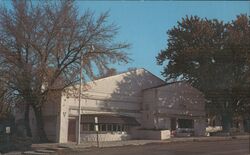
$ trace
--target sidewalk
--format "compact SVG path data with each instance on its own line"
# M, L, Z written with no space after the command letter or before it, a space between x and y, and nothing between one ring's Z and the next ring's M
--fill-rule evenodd
M172 138L168 140L133 140L119 141L99 142L99 147L115 147L120 146L137 145L141 145L163 143L183 142L193 142L212 141L223 141L236 139L240 140L244 140L249 139L249 135L243 135L239 136L233 136L221 137L217 136L209 137L182 137ZM56 143L42 144L33 144L32 147L33 149L40 148L51 148L51 149L55 148L59 148L64 149L62 148L75 149L84 149L93 147L97 147L97 142L84 142L79 145L76 145L76 143L70 143L60 144Z
M196 142L203 141L220 141L231 140L236 139L241 140L245 140L249 139L249 135L240 135L236 136L219 136L203 137L184 137L180 138L182 137L173 138L169 141L174 142L187 142L192 141L190 142L194 141L192 142L198 141Z

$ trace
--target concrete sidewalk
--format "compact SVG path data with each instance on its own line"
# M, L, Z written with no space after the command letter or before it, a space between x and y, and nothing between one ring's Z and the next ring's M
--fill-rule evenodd
M237 136L219 136L203 137L184 137L180 138L182 137L173 138L169 141L174 142L183 142L194 141L192 142L196 141L198 142L201 141L218 141L233 140L233 139L244 140L249 139L250 135L239 135Z
M142 145L151 144L164 143L183 142L191 142L214 141L223 141L236 139L241 140L249 139L249 135L243 135L239 136L230 136L222 137L218 136L206 137L184 137L172 138L168 140L133 140L119 141L99 142L99 147L115 147L119 146L138 145ZM97 147L97 142L85 142L78 145L75 144L77 143L70 143L60 144L56 143L40 144L33 144L32 147L34 149L39 149L43 148L52 149L58 148L62 149L66 148L71 149L84 149L93 147Z

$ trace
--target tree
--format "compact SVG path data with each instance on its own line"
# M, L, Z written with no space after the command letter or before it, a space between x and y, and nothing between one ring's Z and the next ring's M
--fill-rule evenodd
M0 10L0 69L6 79L8 79L7 86L26 104L26 113L31 107L34 111L37 124L37 132L41 142L47 141L42 114L42 107L50 94L56 91L62 91L66 88L74 85L78 83L80 79L79 73L82 66L83 70L82 75L84 81L95 78L95 76L105 73L109 68L109 63L127 63L129 59L123 50L130 46L126 43L115 43L114 38L118 32L118 27L114 24L107 23L108 13L104 13L97 17L93 12L87 10L82 15L78 14L78 10L72 1L58 1L54 2L50 1L42 2L38 2L34 4L30 1L20 1L12 0L13 9L8 9L3 6ZM26 126L29 120L26 116Z
M117 70L115 68L111 68L107 70L106 71L106 72L101 75L100 75L96 78L99 79L111 76L116 75L117 75Z
M11 105L8 101L9 97L8 95L9 95L7 90L5 88L3 84L3 83L0 82L0 120L4 120L8 119L9 115L10 117L11 111Z
M245 113L249 112L249 72L250 63L249 59L250 27L250 21L248 16L244 15L239 15L233 22L224 23L216 19L211 20L207 19L203 19L196 16L186 17L170 30L167 33L169 37L168 41L167 48L161 51L156 58L158 65L165 65L162 74L167 80L186 80L203 92L208 100L207 104L208 111L218 114L222 117L223 128L225 131L229 130L233 115Z
M0 82L0 125L11 125L9 126L14 127L13 125L15 121L14 114L14 110L13 108L15 104L15 102L18 102L17 98L16 98L14 93L1 81L4 79L1 79ZM7 80L6 78L5 81Z

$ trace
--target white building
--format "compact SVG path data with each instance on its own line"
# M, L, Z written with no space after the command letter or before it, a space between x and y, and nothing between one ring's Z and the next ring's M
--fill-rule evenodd
M99 133L99 141L110 141L132 139L165 139L170 138L170 131L175 131L177 136L186 136L190 135L201 136L205 135L205 129L206 125L205 118L204 102L205 100L201 92L184 82L166 83L162 80L151 73L144 69L139 69L117 75L108 77L91 82L84 86L84 90L81 97L81 141L92 141L96 140L95 123L93 118L98 117ZM45 129L49 139L53 141L63 143L76 140L77 135L78 115L78 94L73 95L70 93L64 93L51 97L51 101L44 105L44 113ZM31 126L34 127L35 119L31 115ZM36 129L33 128L34 134Z

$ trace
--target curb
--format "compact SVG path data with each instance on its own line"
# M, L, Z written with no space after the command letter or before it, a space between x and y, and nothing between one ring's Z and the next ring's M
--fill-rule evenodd
M170 139L171 142L204 142L202 141L206 142L221 141L237 140L248 140L249 138L249 136L247 135L245 136L236 136L220 137L207 137L189 138L183 139L185 138L181 139Z

